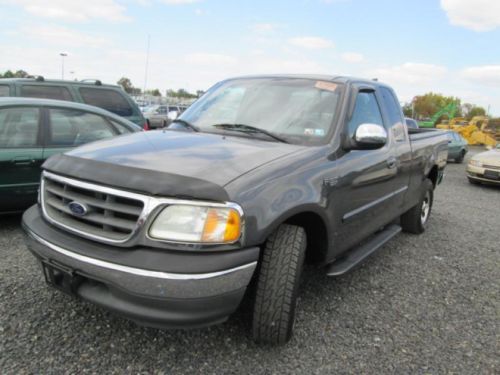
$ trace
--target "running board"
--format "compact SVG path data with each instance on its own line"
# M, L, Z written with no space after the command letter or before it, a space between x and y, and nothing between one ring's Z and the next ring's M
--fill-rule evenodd
M398 225L393 225L388 226L384 229L376 234L367 242L351 250L343 257L328 266L326 274L329 276L338 276L347 272L363 261L366 258L377 250L399 233L403 229Z

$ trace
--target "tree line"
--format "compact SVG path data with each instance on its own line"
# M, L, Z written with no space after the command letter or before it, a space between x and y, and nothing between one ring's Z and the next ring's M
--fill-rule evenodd
M0 73L0 78L26 78L31 77L26 71L22 70L18 70L14 72L10 70L8 70L3 73Z
M187 99L191 99L200 97L204 92L201 90L197 90L196 93L191 93L181 87L180 89L176 90L168 89L165 94L167 97ZM126 77L121 77L117 82L125 91L131 95L138 96L142 95L143 93L141 89L133 85L130 79ZM151 90L146 90L143 94L150 95L160 97L163 95L159 89L153 89Z
M450 104L454 103L456 107L455 117L463 117L469 120L475 116L485 116L487 112L485 108L469 103L463 103L459 97L447 96L437 93L430 92L423 95L416 95L411 102L407 103L403 106L403 111L406 117L413 117L419 120L429 119L440 110ZM438 124L443 118L448 117L444 113L437 121Z

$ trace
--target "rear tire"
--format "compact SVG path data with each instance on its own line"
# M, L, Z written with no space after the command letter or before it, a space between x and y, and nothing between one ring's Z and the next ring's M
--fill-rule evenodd
M465 156L465 152L463 151L462 150L460 154L455 160L455 162L461 164L463 161Z
M268 239L265 246L258 276L253 312L253 338L255 342L265 344L285 344L292 336L297 301L297 297L304 259L306 246L306 234L304 228L283 223Z
M417 204L401 216L401 224L403 231L415 234L420 234L424 232L431 212L433 201L433 195L434 187L432 183L429 179L425 179L422 184L422 188L420 200Z

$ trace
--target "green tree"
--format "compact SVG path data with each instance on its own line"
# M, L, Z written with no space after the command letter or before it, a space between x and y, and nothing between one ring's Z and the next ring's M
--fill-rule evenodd
M25 78L29 76L29 75L26 71L22 70L18 70L14 73L14 77L17 78Z
M147 91L147 93L152 95L153 96L160 97L162 96L160 90L158 89L155 89Z
M14 73L10 70L7 70L5 73L4 71L3 78L13 78L15 77Z
M130 79L126 77L121 77L117 82L117 84L123 87L124 91L130 94L132 94L134 90L134 88Z
M181 88L176 91L171 89L168 89L167 91L167 95L168 97L179 98L195 98L199 97L195 94L190 93L186 90L182 88Z
M483 107L477 106L475 106L471 108L467 115L467 118L470 119L475 116L484 116L486 115L486 111Z
M405 103L403 107L402 108L404 115L404 116L408 117L412 117L413 115L413 108L412 103Z
M429 118L431 117L448 104L453 103L457 104L457 110L455 114L456 118L461 116L461 101L459 98L451 96L445 96L441 94L437 93L430 92L423 95L415 96L413 100L414 109L416 114L416 117L420 119ZM447 117L447 115L443 115L437 122L439 122L442 118Z

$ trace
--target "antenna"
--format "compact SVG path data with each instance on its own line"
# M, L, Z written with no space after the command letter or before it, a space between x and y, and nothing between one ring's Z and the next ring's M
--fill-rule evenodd
M150 42L150 34L148 34L147 39L147 40L146 61L145 66L144 87L143 85L143 96L145 99L145 96L147 84L148 67L149 61Z

